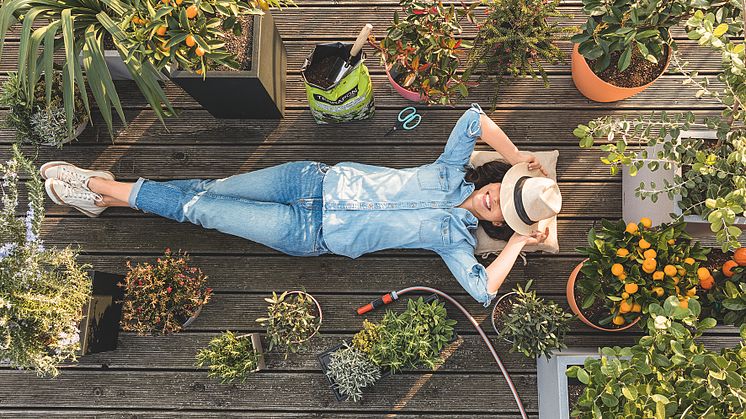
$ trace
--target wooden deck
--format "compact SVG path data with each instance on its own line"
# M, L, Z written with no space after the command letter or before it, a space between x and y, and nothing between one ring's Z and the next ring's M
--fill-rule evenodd
M292 258L250 242L124 209L109 210L100 219L89 219L76 212L50 205L43 233L48 244L79 244L85 260L99 270L125 273L125 260L150 260L168 247L186 249L208 276L216 293L195 324L187 332L165 337L142 337L123 332L117 351L83 358L79 365L66 368L56 380L38 379L33 373L0 369L0 417L207 417L305 417L314 416L369 417L387 414L468 417L484 414L502 418L518 416L513 400L489 353L465 320L453 311L461 338L449 352L445 364L437 371L408 371L380 382L360 403L336 403L316 362L316 354L351 336L362 322L353 309L384 292L416 284L432 286L453 294L490 329L488 311L472 300L455 281L437 255L422 251L384 251L355 260L334 256L304 259ZM440 154L452 126L471 102L489 103L490 86L474 89L470 98L454 108L433 107L420 109L424 120L415 132L382 137L406 102L391 89L375 57L367 62L373 77L377 111L373 120L336 126L316 126L308 110L299 68L315 42L353 39L364 23L372 23L379 35L391 20L397 3L389 0L301 0L301 7L274 14L289 52L287 117L283 120L215 120L184 92L169 82L166 93L182 112L162 127L132 84L120 84L130 126L117 134L113 145L100 118L76 143L59 150L43 148L37 161L63 159L88 167L111 170L121 179L217 178L295 160L319 160L330 164L348 160L398 167L415 166L433 161ZM521 148L529 150L560 149L558 175L565 202L558 226L561 250L559 255L529 254L527 266L516 265L502 291L533 277L540 293L565 305L564 288L569 272L580 260L573 248L585 243L586 232L598 219L621 217L621 182L599 162L599 153L580 150L571 129L595 116L681 109L709 115L718 112L714 102L694 99L695 89L681 85L681 76L670 72L644 93L616 104L594 104L580 95L571 82L569 63L551 67L551 89L532 79L516 80L503 88L497 110L491 115ZM279 354L268 355L269 370L256 374L243 385L221 385L193 366L195 352L220 332L229 329L244 332L260 331L254 320L263 313L267 293L302 287L317 296L325 311L322 334L308 349L284 362ZM535 363L508 351L504 343L496 343L530 413L538 412ZM602 335L576 322L567 344L584 347L634 342L634 334ZM681 30L675 31L684 57L706 74L719 69L719 58L685 39ZM739 340L732 329L719 329L704 339L713 346L734 344ZM0 78L15 67L16 46L11 45L0 60ZM7 159L13 133L0 130L0 159ZM566 9L582 20L578 2L567 2ZM380 318L382 310L370 316Z

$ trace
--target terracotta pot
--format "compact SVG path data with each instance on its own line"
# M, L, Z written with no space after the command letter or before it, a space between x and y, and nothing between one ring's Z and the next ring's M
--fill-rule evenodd
M572 55L572 78L577 89L586 97L591 100L598 102L613 102L625 99L631 97L647 88L655 82L661 75L665 73L669 65L671 56L670 47L667 56L666 64L661 74L654 80L649 83L642 86L631 88L619 87L611 84L603 80L594 73L583 56L578 52L578 44L574 44Z
M412 91L405 88L397 83L392 77L389 72L390 66L386 66L386 72L387 76L390 83L398 94L399 94L404 98L411 101L417 102L421 102L426 99L418 92Z
M595 324L585 317L577 303L575 297L575 284L578 276L584 264L588 259L585 259L576 266L569 277L566 288L566 295L568 303L573 313L585 324L595 329L608 332L619 332L630 328L639 322L640 316L632 322L622 327L616 328L605 328Z
M293 294L303 294L311 299L316 306L318 313L318 323L316 328L313 333L309 336L301 340L292 343L298 344L305 342L311 339L317 334L320 329L323 319L323 313L321 307L319 303L312 295L307 293L303 291L291 291L287 292L288 295Z

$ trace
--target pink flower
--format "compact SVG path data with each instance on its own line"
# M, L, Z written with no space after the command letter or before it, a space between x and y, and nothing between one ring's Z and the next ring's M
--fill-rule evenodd
M169 286L167 289L167 292L170 293L172 292L172 287Z

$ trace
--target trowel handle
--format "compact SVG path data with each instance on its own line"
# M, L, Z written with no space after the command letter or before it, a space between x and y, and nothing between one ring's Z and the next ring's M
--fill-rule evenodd
M362 29L355 42L350 52L350 56L351 58L356 56L360 53L372 30L372 25L367 23L363 29Z

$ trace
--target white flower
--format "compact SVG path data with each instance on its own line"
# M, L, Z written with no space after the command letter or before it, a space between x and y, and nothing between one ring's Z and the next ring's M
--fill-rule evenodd
M657 315L654 320L655 328L659 330L665 330L669 328L671 324L671 320L667 318L668 317Z

